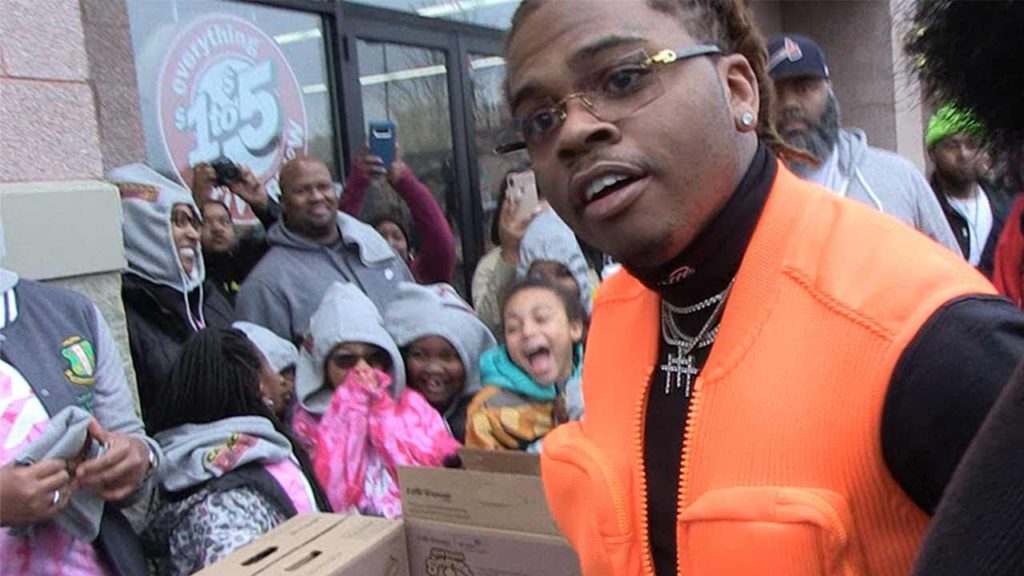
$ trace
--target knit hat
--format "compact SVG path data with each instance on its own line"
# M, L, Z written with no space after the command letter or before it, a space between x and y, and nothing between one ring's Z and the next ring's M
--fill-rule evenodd
M550 207L536 215L528 226L520 245L520 259L516 276L521 279L526 277L533 263L539 261L552 261L564 265L572 275L579 287L580 299L586 311L591 313L591 288L589 279L587 262L573 232L557 215Z
M929 120L925 136L926 147L930 149L941 140L949 136L961 133L980 134L985 130L983 126L970 111L959 109L952 105L946 104L939 109Z
M361 342L377 346L385 350L391 356L393 385L391 389L392 394L396 399L402 392L405 385L404 363L397 346L384 327L382 317L373 302L353 284L336 282L327 289L319 306L310 319L309 330L302 345L297 366L296 383L297 396L303 408L315 414L323 414L329 405L333 391L325 382L324 366L328 355L339 344L350 342Z
M806 37L798 35L787 35L773 38L768 44L768 71L771 78L776 81L796 77L812 77L828 79L830 74L824 51L813 41Z
M143 164L134 164L116 168L109 173L108 180L117 186L120 193L123 216L122 223L129 272L157 284L167 286L179 291L190 292L201 284L206 277L201 250L197 248L195 258L195 272L190 278L181 268L178 252L173 239L171 217L174 205L183 204L188 206L197 220L201 220L201 214L190 193L178 184L171 181Z
M290 342L281 338L268 329L253 323L242 321L233 322L232 327L243 332L264 357L274 372L279 373L288 368L296 366L298 361L298 349Z
M458 353L465 371L465 385L462 396L473 396L480 388L479 361L481 354L497 345L494 336L469 305L459 297L454 288L446 284L424 286L404 281L398 287L384 315L385 325L399 347L404 347L423 337L437 335L448 341Z

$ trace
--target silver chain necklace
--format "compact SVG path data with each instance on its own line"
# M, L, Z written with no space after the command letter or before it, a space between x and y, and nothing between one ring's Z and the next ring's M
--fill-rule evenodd
M665 376L665 395L670 394L673 388L677 389L684 388L685 397L691 396L693 380L699 372L694 355L695 351L711 345L717 336L720 325L719 321L727 297L735 280L735 277L722 292L696 304L682 308L676 307L663 300L661 304L661 326L662 336L670 346L675 346L676 350L670 353L665 363L659 366ZM692 337L685 334L676 326L673 313L691 313L705 309L712 304L717 304L697 335ZM689 310L689 312L678 312L682 310Z

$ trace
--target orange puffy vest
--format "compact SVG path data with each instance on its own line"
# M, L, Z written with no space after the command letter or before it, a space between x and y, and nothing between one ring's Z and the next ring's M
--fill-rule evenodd
M695 387L685 432L676 530L679 574L702 576L907 575L928 521L888 472L881 451L880 426L886 390L897 361L924 322L944 303L962 294L994 292L990 283L957 256L902 223L799 180L781 165L726 306L717 339ZM584 576L653 575L647 527L647 496L643 461L644 417L650 381L659 345L659 296L623 271L607 281L599 292L582 372L586 414L583 421L562 425L547 436L542 455L542 472L548 503L561 530L579 553Z

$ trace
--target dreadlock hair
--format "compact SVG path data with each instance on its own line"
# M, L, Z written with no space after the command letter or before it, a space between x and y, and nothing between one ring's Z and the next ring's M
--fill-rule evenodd
M314 495L321 510L329 510L326 497L318 483L309 456L290 432L276 417L264 403L260 395L259 384L262 361L261 354L242 331L233 328L203 329L191 336L182 349L167 385L158 392L160 411L149 416L149 432L152 434L186 424L206 424L229 418L243 416L258 416L269 420L275 429L288 439L301 469L313 488Z
M805 151L787 144L777 132L770 114L775 96L773 84L767 71L767 48L763 37L754 24L752 16L744 0L647 0L647 5L656 10L677 18L696 41L718 46L726 53L741 54L748 61L757 79L760 113L758 118L757 132L762 141L781 159L817 163L816 159ZM506 53L512 40L528 16L546 0L523 0L513 17L512 25L506 40Z

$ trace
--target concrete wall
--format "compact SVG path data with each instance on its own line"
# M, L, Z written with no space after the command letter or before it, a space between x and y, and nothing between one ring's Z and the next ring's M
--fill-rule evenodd
M840 105L843 126L860 128L865 131L872 145L897 152L924 168L923 134L924 122L921 109L921 94L915 77L907 72L902 49L903 26L899 17L912 5L912 0L840 0L817 1L795 0L754 0L751 4L756 18L766 37L784 33L802 34L812 38L825 50L832 75L834 90Z
M120 270L125 266L117 189L102 181L106 158L118 161L132 157L131 149L136 147L141 155L141 127L137 130L139 137L133 141L130 124L102 121L96 101L114 102L109 109L122 106L116 114L139 124L137 102L132 106L124 97L108 98L106 86L127 71L121 81L135 83L130 44L116 39L119 34L128 35L127 18L102 23L102 34L87 35L82 4L103 8L93 13L93 26L101 26L100 20L126 8L121 0L0 0L0 203L0 213L5 229L7 257L1 264L20 273L23 277L56 282L84 293L97 304L121 345L122 355L134 391L134 374L130 367L123 308L120 298ZM91 59L89 47L95 48Z

